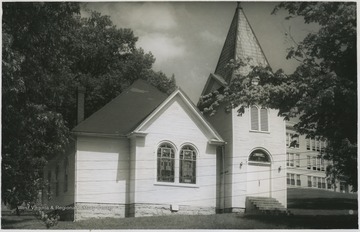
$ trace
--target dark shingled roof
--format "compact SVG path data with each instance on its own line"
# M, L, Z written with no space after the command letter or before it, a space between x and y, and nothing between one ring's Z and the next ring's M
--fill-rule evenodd
M136 80L129 88L124 91L117 97L82 122L73 129L73 132L93 133L106 134L126 135L131 132L158 106L168 97L166 94L161 92L153 86L142 80Z
M233 74L231 70L226 67L230 60L235 60L239 61L241 59L245 61L249 58L251 59L247 62L253 66L261 66L265 67L269 65L268 61L248 21L240 5L236 9L236 10L227 35L226 39L215 70L215 74L221 76L228 83L230 83ZM244 75L247 75L252 68L246 67L240 67L239 69L234 71Z

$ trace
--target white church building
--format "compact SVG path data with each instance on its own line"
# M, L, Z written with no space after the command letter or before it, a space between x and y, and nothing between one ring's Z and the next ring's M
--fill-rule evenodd
M239 116L236 108L226 113L221 105L214 116L204 116L185 94L184 90L178 89L168 96L142 80L138 80L127 89L101 109L80 123L73 129L75 150L63 156L58 156L48 163L44 171L44 177L51 183L42 195L43 204L57 206L68 206L71 212L73 221L96 217L131 217L176 214L214 214L218 212L242 212L253 209L259 199L275 202L280 208L286 209L287 199L286 126L283 118L278 116L277 110L264 108L256 105L252 106ZM227 71L225 65L231 60L251 58L254 65L269 65L241 7L238 5L214 73L210 74L202 93L203 95L226 86L237 72L246 73L250 71L241 68L233 73ZM83 94L79 94L80 110L83 102Z

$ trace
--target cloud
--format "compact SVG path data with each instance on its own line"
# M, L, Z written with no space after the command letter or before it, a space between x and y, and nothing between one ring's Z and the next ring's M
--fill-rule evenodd
M224 38L222 37L216 36L216 35L212 33L207 30L203 31L202 31L197 35L199 35L201 39L212 42L218 44L223 44L224 42Z
M116 25L120 27L129 27L135 30L160 31L175 29L178 25L176 19L176 12L173 5L166 3L154 3L150 2L142 3L138 2L130 3L113 3L115 2L103 3L96 2L92 3L82 4L89 9L99 11L106 15L111 15L111 19L114 23Z
M172 37L166 34L158 33L147 33L149 34L144 34L139 37L138 45L144 49L145 51L150 52L155 56L157 65L171 59L179 58L185 56L186 49L184 41L181 37L175 36L177 37Z
M159 30L167 30L175 28L177 25L175 17L175 11L171 5L164 3L160 4L152 3L144 3L140 7L134 8L129 16L129 22L135 23L144 28Z

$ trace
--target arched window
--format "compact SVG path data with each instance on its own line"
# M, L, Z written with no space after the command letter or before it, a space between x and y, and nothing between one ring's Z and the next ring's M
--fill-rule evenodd
M157 180L160 182L174 182L174 177L175 155L175 151L172 145L168 143L163 143L158 147L157 152Z
M66 157L64 161L64 192L67 192L68 188L68 158Z
M253 151L250 155L249 157L249 161L260 162L266 163L270 163L271 161L269 155L263 151L258 149L258 150Z
M195 184L196 182L196 160L197 156L196 151L192 146L187 145L183 147L182 148L180 152L180 183L190 183Z
M261 109L255 106L251 106L250 112L251 122L251 130L256 131L262 131L264 132L269 131L268 120L268 111L267 109L262 107Z

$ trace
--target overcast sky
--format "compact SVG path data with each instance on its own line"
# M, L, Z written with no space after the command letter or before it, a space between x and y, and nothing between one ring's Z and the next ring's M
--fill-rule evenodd
M156 59L154 66L155 71L162 71L169 77L174 74L178 85L185 91L192 100L196 104L207 79L210 73L214 71L232 19L234 15L237 4L236 2L131 2L126 3L120 2L92 2L86 4L86 8L98 11L105 15L109 15L114 24L121 28L131 28L139 39L136 47L141 47L147 52L152 52ZM272 10L276 4L272 2L245 2L241 4L248 19L273 70L281 68L290 73L298 64L294 61L286 61L286 48L294 45L286 34L291 34L297 41L301 41L307 33L316 31L316 27L303 24L301 18L290 21L284 19L287 13L283 11L275 15L271 15Z

